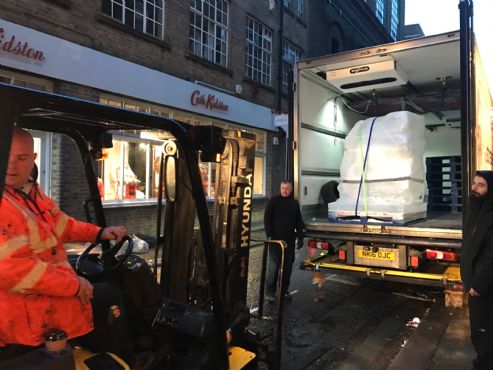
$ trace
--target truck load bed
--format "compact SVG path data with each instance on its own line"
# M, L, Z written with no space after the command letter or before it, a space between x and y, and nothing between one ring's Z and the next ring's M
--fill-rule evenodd
M310 221L305 221L306 237L314 239L331 239L335 245L339 243L337 241L345 242L349 241L356 242L396 244L405 243L407 245L417 246L427 248L437 248L435 247L458 249L461 247L462 232L462 217L460 213L451 213L432 213L428 218L414 221L408 224L400 226L388 225L366 224L356 223L352 224L342 223L336 223L321 219L314 219Z
M405 224L406 227L415 228L426 228L449 229L455 229L460 230L462 227L462 214L459 212L428 212L427 218L416 220ZM323 223L332 224L338 222L332 222L322 217L317 217L312 219L309 221L305 221L307 228L310 229L310 225Z

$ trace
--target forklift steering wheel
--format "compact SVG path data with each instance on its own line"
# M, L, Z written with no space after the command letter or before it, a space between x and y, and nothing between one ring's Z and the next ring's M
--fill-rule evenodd
M91 278L98 277L110 272L114 271L120 267L130 255L132 253L133 245L133 239L127 235L112 247L98 255L89 253L95 248L100 245L102 241L97 241L88 246L78 258L76 264L76 272L82 276ZM121 250L126 241L128 243L127 247L123 255L116 256L119 251Z

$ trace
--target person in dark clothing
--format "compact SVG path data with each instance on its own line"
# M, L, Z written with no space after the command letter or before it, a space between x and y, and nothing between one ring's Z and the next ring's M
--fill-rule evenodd
M327 209L329 203L335 202L340 196L338 189L339 182L332 180L322 185L320 193L324 204Z
M474 369L493 369L493 353L492 349L493 343L493 171L477 171L472 184L470 206L464 228L463 245L461 256L461 277L468 295L471 331L471 339L477 354L477 358L473 361Z
M298 240L298 249L303 248L303 223L299 203L292 196L292 185L288 182L282 182L280 186L280 194L270 199L266 207L264 215L264 223L266 235L268 239L279 240L284 240L287 244L287 248L284 253L283 276L283 285L282 289L287 299L291 298L289 291L288 291L292 269L295 257L295 245L296 237ZM272 243L269 247L269 260L266 279L266 291L268 300L273 300L277 289L277 282L279 270L281 262L281 250L279 245Z

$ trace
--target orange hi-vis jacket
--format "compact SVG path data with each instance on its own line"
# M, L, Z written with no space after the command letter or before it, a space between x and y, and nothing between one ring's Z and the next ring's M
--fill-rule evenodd
M29 193L29 197L6 186L0 205L0 346L13 343L35 346L40 345L44 342L44 334L55 328L66 331L70 339L93 331L92 309L90 304L82 304L78 296L79 282L78 277L68 262L63 243L79 241L95 241L101 227L75 220L58 209L52 200L41 191L35 184Z

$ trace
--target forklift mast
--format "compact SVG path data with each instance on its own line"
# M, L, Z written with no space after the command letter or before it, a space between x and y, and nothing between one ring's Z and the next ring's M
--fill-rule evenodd
M216 169L215 188L215 197L213 213L213 229L215 244L217 250L218 270L221 277L222 288L226 317L231 317L232 311L241 306L245 306L247 302L247 294L250 236L255 155L255 135L236 130L227 130L222 133L226 140L226 145Z

